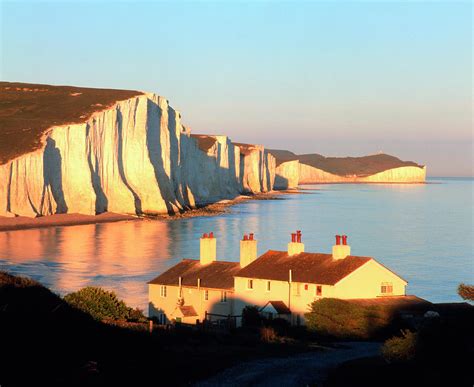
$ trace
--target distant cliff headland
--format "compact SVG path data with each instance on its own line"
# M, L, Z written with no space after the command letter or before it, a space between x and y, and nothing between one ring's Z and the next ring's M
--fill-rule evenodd
M404 162L392 156L380 155L357 158L326 158L316 154L299 156L287 151L266 150L262 145L234 143L225 135L197 135L181 124L180 113L171 107L166 99L155 94L136 91L0 82L0 216L24 216L33 217L66 213L93 215L108 212L124 214L151 214L176 213L224 199L232 199L240 195L267 192L277 189L294 188L299 184L329 182L424 182L426 169L412 162Z
M319 154L308 154L298 155L286 150L268 150L276 159L276 178L274 186L276 189L293 188L300 184L331 183L421 183L426 181L426 167L411 161L403 161L393 156L385 154L379 154L360 157L326 157Z

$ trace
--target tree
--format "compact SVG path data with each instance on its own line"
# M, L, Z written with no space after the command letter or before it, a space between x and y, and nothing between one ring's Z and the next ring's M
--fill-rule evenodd
M469 285L462 283L458 286L458 294L464 299L470 301L474 301L474 287L473 285Z
M262 318L259 311L258 307L254 306L247 306L243 309L242 314L242 326L247 327L256 327L260 326L262 322Z
M91 315L94 319L101 320L111 319L116 320L129 320L138 321L144 318L142 312L129 307L121 300L119 300L115 293L98 287L86 287L76 292L70 293L63 298L71 305Z

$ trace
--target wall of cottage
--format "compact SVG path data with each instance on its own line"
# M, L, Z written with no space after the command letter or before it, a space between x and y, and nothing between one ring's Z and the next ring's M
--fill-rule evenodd
M406 289L406 282L386 268L373 260L368 262L350 275L341 280L333 287L333 291L331 297L345 299L374 298L384 296L400 296L405 295ZM382 294L381 287L383 283L387 283L392 284L393 292L390 294Z
M222 291L220 290L206 288L188 287L182 286L182 297L186 306L192 305L199 316L182 318L182 323L187 323L194 324L198 318L202 322L205 317L205 312L226 315L234 315L234 295L232 291L226 291L227 298L227 302L221 302ZM149 284L149 316L160 318L161 313L166 316L166 322L170 322L181 316L178 309L179 291L179 286L174 286L166 285L166 297L161 296L161 287L165 285L154 284ZM206 290L208 291L208 300L204 299Z
M249 278L236 277L234 282L235 292L235 308L236 314L241 315L243 308L247 305L253 305L262 307L270 301L282 301L291 308L292 314L292 321L295 325L298 321L303 325L305 321L304 314L309 311L309 305L314 301L333 293L330 285L321 285L322 296L317 296L316 293L317 284L311 284L295 282L291 282L291 294L289 282L284 281L257 279L252 279L253 283L253 289L249 289L248 284ZM270 291L267 290L267 283L270 282Z

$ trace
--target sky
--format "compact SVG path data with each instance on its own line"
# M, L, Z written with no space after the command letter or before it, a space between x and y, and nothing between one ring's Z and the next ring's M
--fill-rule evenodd
M157 93L168 98L172 106L181 112L183 123L195 133L226 134L237 142L260 143L269 148L286 149L299 153L319 153L329 156L357 156L382 152L427 165L430 176L473 176L472 81L472 22L473 10L471 2L305 1L173 2L76 1L36 2L0 0L1 25L0 40L0 75L2 80L52 84L142 90Z

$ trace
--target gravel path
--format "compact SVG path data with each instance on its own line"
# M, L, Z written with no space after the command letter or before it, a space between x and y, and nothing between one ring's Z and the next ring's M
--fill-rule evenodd
M324 381L331 369L344 362L358 358L374 356L379 353L381 344L369 342L352 342L346 343L339 348L329 348L319 351L315 351L285 358L277 358L263 359L239 364L224 371L209 379L199 382L196 386L277 386L305 386L311 384L318 384Z

